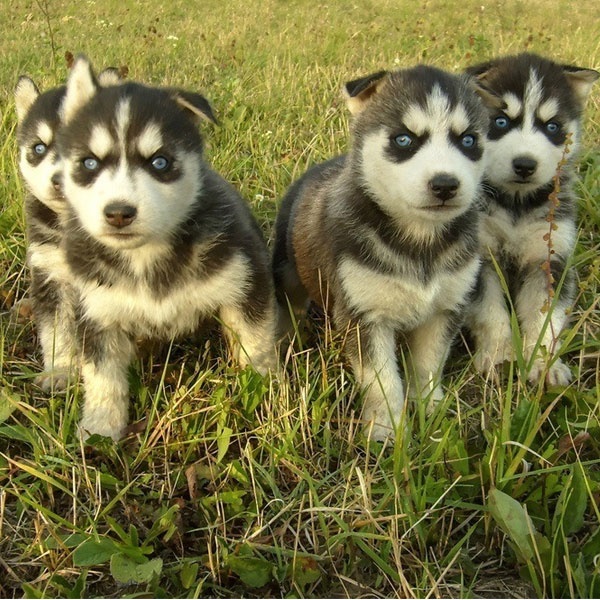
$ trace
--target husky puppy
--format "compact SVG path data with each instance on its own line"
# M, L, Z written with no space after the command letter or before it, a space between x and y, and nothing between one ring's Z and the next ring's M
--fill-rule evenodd
M371 436L380 439L393 434L403 411L404 390L396 358L396 334L402 333L413 358L408 394L438 400L443 396L439 381L451 343L460 326L462 312L474 290L480 266L477 231L486 124L486 112L470 79L423 65L410 69L378 73L346 84L347 104L354 115L352 148L349 153L312 168L292 186L282 202L277 221L273 267L279 301L285 313L288 301L301 310L309 297L330 312L335 327L346 334L345 348L358 382L366 389L363 418L372 425Z
M570 369L556 357L546 373L546 362L542 357L542 346L551 354L555 351L556 338L566 323L566 311L572 303L574 295L574 272L570 269L564 272L576 239L576 200L572 188L574 161L580 141L581 117L586 98L599 73L593 70L557 64L532 53L501 58L467 69L481 84L500 98L501 105L491 105L485 177L486 205L481 231L482 253L485 259L482 273L482 293L474 303L470 324L477 348L475 366L486 374L495 364L512 357L510 320L500 282L490 257L491 252L502 271L511 294L524 340L525 359L533 361L528 380L536 383L545 375L550 385L566 385L571 379ZM554 189L553 179L563 155L567 136L572 140L566 163L560 170L560 204L554 209L554 217L548 216L553 204L550 195ZM555 287L564 276L563 285L547 325L547 308ZM553 254L549 255L549 232ZM557 227L551 232L551 218Z
M28 232L27 260L31 273L31 301L43 355L44 373L35 380L46 392L50 389L60 390L66 386L74 350L73 290L60 245L62 237L61 218L66 212L66 204L60 188L60 173L55 141L60 121L60 108L65 95L66 85L42 93L29 77L21 76L15 90L15 101L18 123L17 135L20 170L28 191L25 200L25 209ZM116 84L120 79L116 69L110 68L100 72L99 81L104 86Z
M211 108L202 95L171 89L159 89L131 83L101 89L86 58L77 58L67 84L58 143L69 215L65 221L64 242L67 263L80 299L77 307L78 339L82 349L81 370L86 391L81 429L119 439L128 421L128 368L134 354L136 336L167 340L195 330L203 318L217 315L241 365L250 364L263 373L275 364L276 307L266 245L248 207L235 190L203 162L203 143L194 121L199 118L215 121Z

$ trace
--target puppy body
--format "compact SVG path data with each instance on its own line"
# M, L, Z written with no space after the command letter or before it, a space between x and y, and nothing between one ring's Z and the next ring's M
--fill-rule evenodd
M24 202L28 237L27 260L31 275L31 301L43 355L44 373L35 380L46 391L50 389L59 390L65 388L74 359L75 349L74 290L71 284L71 278L61 245L63 235L62 222L67 214L67 205L60 187L60 167L56 144L57 133L61 122L61 108L66 92L65 85L41 93L30 77L21 76L15 90L15 103L18 121L17 138L20 170L27 189L27 194ZM99 80L104 87L118 83L119 77L115 69L107 68L99 76Z
M490 107L490 119L487 161L485 174L486 206L481 229L482 252L486 260L482 272L482 293L473 306L470 324L477 346L475 365L482 372L488 372L493 365L512 357L511 327L503 291L490 255L494 257L506 280L520 324L526 360L533 360L528 379L537 382L546 370L541 348L553 353L557 337L566 322L566 311L572 303L574 294L574 272L565 268L576 240L576 200L572 187L574 161L580 141L581 114L585 98L598 74L594 71L559 65L532 53L503 58L471 68L469 72L498 97L501 103ZM566 164L561 167L559 203L553 210L556 229L550 231L549 214L553 205L550 196L554 189L553 179L563 155L567 134L572 140ZM557 358L548 369L547 377L550 384L567 384L572 377L568 367ZM549 320L547 310L552 291L562 279L563 284ZM553 252L549 254L549 233Z
M65 226L66 259L78 290L78 336L83 349L82 370L85 387L85 404L81 427L88 432L120 437L127 422L127 371L133 354L137 335L167 340L194 331L203 318L218 316L237 359L244 365L249 363L262 373L274 366L276 309L266 247L250 211L235 190L206 165L202 157L202 142L192 119L198 115L213 119L208 103L201 96L173 90L148 88L131 82L112 89L99 89L86 61L79 58L69 81L65 109L65 125L59 138L64 174L64 188L71 212Z
M481 143L485 126L485 111L465 78L456 77L426 66L385 74L348 84L350 109L356 113L352 152L313 168L289 189L278 214L273 268L280 304L301 308L309 297L329 310L337 329L346 333L346 350L358 381L366 390L363 418L374 423L372 435L379 438L392 434L403 410L404 390L396 359L396 334L403 334L413 359L408 390L414 396L429 395L433 401L442 397L439 381L451 341L460 326L462 311L474 289L480 265L477 236L479 211L476 204L483 167Z
M61 217L66 213L66 204L59 187L59 169L56 148L56 135L60 122L59 112L66 90L64 86L41 93L29 77L20 77L15 92L15 97L18 121L18 142L20 170L28 191L25 200L25 209L28 232L27 262L31 273L31 300L43 356L44 372L36 381L45 389L62 389L66 384L74 353L74 331L73 292L68 271L60 245L62 234Z

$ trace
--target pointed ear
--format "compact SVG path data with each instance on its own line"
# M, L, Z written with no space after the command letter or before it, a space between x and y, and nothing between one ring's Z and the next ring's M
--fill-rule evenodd
M173 97L178 104L197 119L206 120L218 126L218 121L214 114L210 105L206 99L200 94L178 90L174 90Z
M576 66L566 65L562 65L563 68L568 81L571 86L578 101L583 105L587 99L587 97L595 81L600 77L600 73L592 69L582 68Z
M101 71L98 75L98 82L101 87L106 87L114 85L121 83L122 79L117 68L113 67L109 67Z
M39 90L33 81L33 80L26 76L21 76L19 79L15 89L15 103L18 122L21 123L24 119L32 105L40 94Z
M486 74L492 69L494 63L491 61L487 61L489 62L482 63L468 67L465 70L466 73L475 77L485 79Z
M505 101L493 91L486 86L479 78L471 77L469 83L470 87L480 98L486 107L498 110L503 110L507 107Z
M361 112L372 98L380 89L385 82L389 71L380 71L378 72L346 83L343 89L347 104L351 114L355 115Z
M85 56L79 55L75 61L68 79L66 93L61 109L62 113L61 116L64 123L69 123L77 111L91 99L96 93L99 87L93 72L91 64Z

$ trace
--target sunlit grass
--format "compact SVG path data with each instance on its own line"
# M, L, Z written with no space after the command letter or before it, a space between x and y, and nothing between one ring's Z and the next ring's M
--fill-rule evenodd
M458 343L447 366L445 400L428 416L422 406L408 406L409 434L393 446L367 442L359 424L360 397L341 355L341 340L314 322L304 327L302 339L282 357L282 373L267 380L228 363L224 343L214 334L144 351L131 373L131 419L137 434L118 445L99 438L92 450L82 448L75 434L82 388L74 384L65 396L48 397L31 383L41 368L33 323L18 321L14 311L1 314L0 340L0 596L56 597L146 595L177 597L289 596L450 597L596 596L600 593L598 507L600 489L599 344L600 220L600 94L596 88L588 102L579 191L581 230L574 262L579 274L579 292L562 350L577 379L566 389L547 390L528 385L517 362L487 382L473 372L465 345ZM202 127L210 163L243 192L269 240L277 206L287 186L311 164L344 151L348 143L348 119L340 92L342 82L370 72L423 61L456 70L495 54L531 50L586 67L600 66L599 11L592 2L405 2L268 2L139 3L110 1L47 2L56 55L52 58L49 27L37 4L19 1L0 13L4 54L0 69L0 180L0 293L7 309L27 293L22 187L18 179L12 90L19 74L28 73L43 89L62 82L66 74L64 52L85 52L98 67L127 65L132 79L202 91L211 102L222 125ZM531 521L523 542L490 511L489 494L493 488L517 500ZM137 584L121 585L123 568L142 565Z

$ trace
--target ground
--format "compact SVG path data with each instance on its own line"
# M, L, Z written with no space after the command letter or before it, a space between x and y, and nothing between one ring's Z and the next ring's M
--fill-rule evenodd
M522 1L288 1L170 2L17 0L0 12L3 52L0 68L0 196L0 292L2 296L0 384L0 597L30 597L282 597L592 597L600 595L598 518L600 499L599 333L600 235L600 86L596 86L587 105L579 184L581 232L574 257L580 291L559 351L577 377L569 388L551 389L528 385L519 362L488 382L475 373L463 342L457 344L447 368L445 400L430 417L421 406L409 405L407 437L392 446L366 442L356 421L361 399L340 353L340 341L317 322L284 357L282 375L265 379L227 363L224 345L215 333L145 352L132 369L131 419L136 433L120 445L101 438L85 449L75 437L81 390L75 383L66 395L45 395L32 381L41 368L33 324L14 304L28 293L21 183L17 170L13 89L19 74L27 73L44 89L62 83L67 73L65 54L85 52L98 67L126 65L130 78L203 92L211 102L222 126L203 126L209 162L243 192L270 242L276 208L287 186L311 164L345 151L348 141L348 117L340 92L343 82L378 70L427 62L455 71L496 54L530 50L585 67L600 67L599 7L593 2Z

